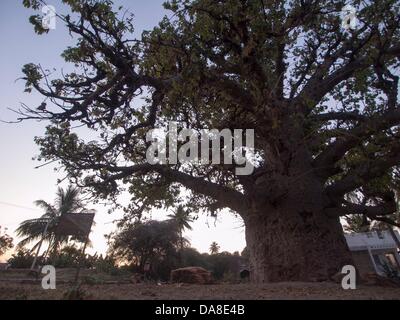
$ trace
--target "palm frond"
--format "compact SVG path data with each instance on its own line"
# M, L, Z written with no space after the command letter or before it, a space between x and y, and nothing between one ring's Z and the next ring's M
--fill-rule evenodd
M51 205L46 202L47 201L42 200L38 200L34 202L35 205L45 210L45 215L43 216L47 216L52 217L57 216L57 210Z
M50 247L48 250L56 251L58 247L73 239L69 237L57 238L56 235L56 230L62 215L67 214L80 213L87 210L80 199L80 189L70 186L65 190L59 187L56 194L55 204L52 205L43 200L34 201L36 205L44 210L46 212L39 218L23 221L16 230L16 234L24 239L20 241L19 246L22 247L34 241L40 241L33 246L36 248L42 238L44 241L49 243ZM48 226L46 235L43 234L48 224ZM79 241L83 239L75 239Z
M47 224L51 221L49 218L40 218L36 219L32 219L28 220L22 222L16 230L16 234L19 236L34 236L43 234Z

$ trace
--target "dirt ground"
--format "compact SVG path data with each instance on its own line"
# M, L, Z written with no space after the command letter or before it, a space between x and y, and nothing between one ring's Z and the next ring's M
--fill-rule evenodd
M201 285L182 285L172 284L168 285L144 284L113 284L91 285L82 285L81 289L84 295L78 299L89 300L172 300L257 300L308 299L328 300L367 299L400 299L400 289L394 288L362 286L355 290L345 291L339 285L331 283L278 283L261 285L239 284ZM72 285L64 284L57 285L57 290L43 290L39 284L28 284L0 282L0 300L16 300L34 300L38 299L53 300L66 299L65 295Z
M78 296L74 295L76 291L71 283L75 275L75 269L63 269L57 271L57 277L56 290L46 290L42 289L40 280L36 281L33 277L27 276L27 271L0 271L0 300L52 300L71 299L94 300L277 300L294 299L308 300L312 299L335 300L385 299L394 300L400 300L400 288L379 286L361 285L355 290L343 290L339 284L331 283L281 283L253 285L248 283L232 284L198 285L176 284L166 284L146 283L136 284L130 283L131 275L111 276L107 274L101 274L88 270L82 270L81 277L82 284Z

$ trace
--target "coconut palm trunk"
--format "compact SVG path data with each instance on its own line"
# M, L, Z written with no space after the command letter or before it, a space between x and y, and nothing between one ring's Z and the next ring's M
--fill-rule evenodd
M183 236L183 232L185 229L192 230L192 228L189 223L193 222L193 220L190 216L190 214L184 207L180 205L174 213L175 214L168 215L169 218L176 223L179 229L180 242L179 255L180 264L183 265L183 252L185 240Z

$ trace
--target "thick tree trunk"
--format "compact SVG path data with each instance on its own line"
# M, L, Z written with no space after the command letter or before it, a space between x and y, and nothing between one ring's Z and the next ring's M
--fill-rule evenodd
M292 201L286 201L278 207L265 207L261 210L253 211L244 218L246 227L246 240L250 255L251 279L255 282L304 281L323 281L328 280L342 269L344 265L353 264L352 259L345 240L341 224L338 218L328 218L317 206L313 211L309 206L305 210L302 201L297 205Z

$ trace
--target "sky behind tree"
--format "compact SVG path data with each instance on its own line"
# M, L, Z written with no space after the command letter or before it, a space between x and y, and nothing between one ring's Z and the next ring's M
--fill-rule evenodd
M24 8L21 0L1 0L0 5L0 42L2 46L0 53L0 85L1 91L0 120L7 121L15 120L17 115L6 108L18 109L20 103L25 103L31 107L39 106L43 99L37 94L24 94L24 81L16 80L22 76L21 67L28 62L39 63L45 68L51 69L55 66L58 70L68 67L60 56L61 52L69 45L73 45L75 40L70 36L60 20L57 20L56 29L43 36L37 36L28 20L33 11ZM50 202L54 199L57 186L57 179L65 177L53 164L38 169L34 167L41 164L31 160L39 152L33 140L34 136L39 136L44 133L45 123L31 121L18 124L0 123L0 225L8 228L11 235L21 221L43 215L40 209L34 207L33 202L39 198ZM203 216L193 223L193 230L185 232L195 248L202 252L207 252L212 241L216 241L221 247L222 251L240 251L245 247L244 231L241 220L224 211L215 222L214 218ZM163 0L144 1L140 0L114 0L116 6L122 5L135 15L134 25L136 29L133 37L139 37L143 30L148 30L155 26L167 12L162 7ZM112 221L120 217L117 211L111 215L107 215L107 207L99 205L93 206L97 211L96 224L91 235L93 246L89 251L105 252L107 247L104 235L115 229ZM151 218L165 220L170 212L155 211L151 213ZM47 2L54 6L59 13L64 13L66 9L59 0ZM65 188L67 183L62 184Z

